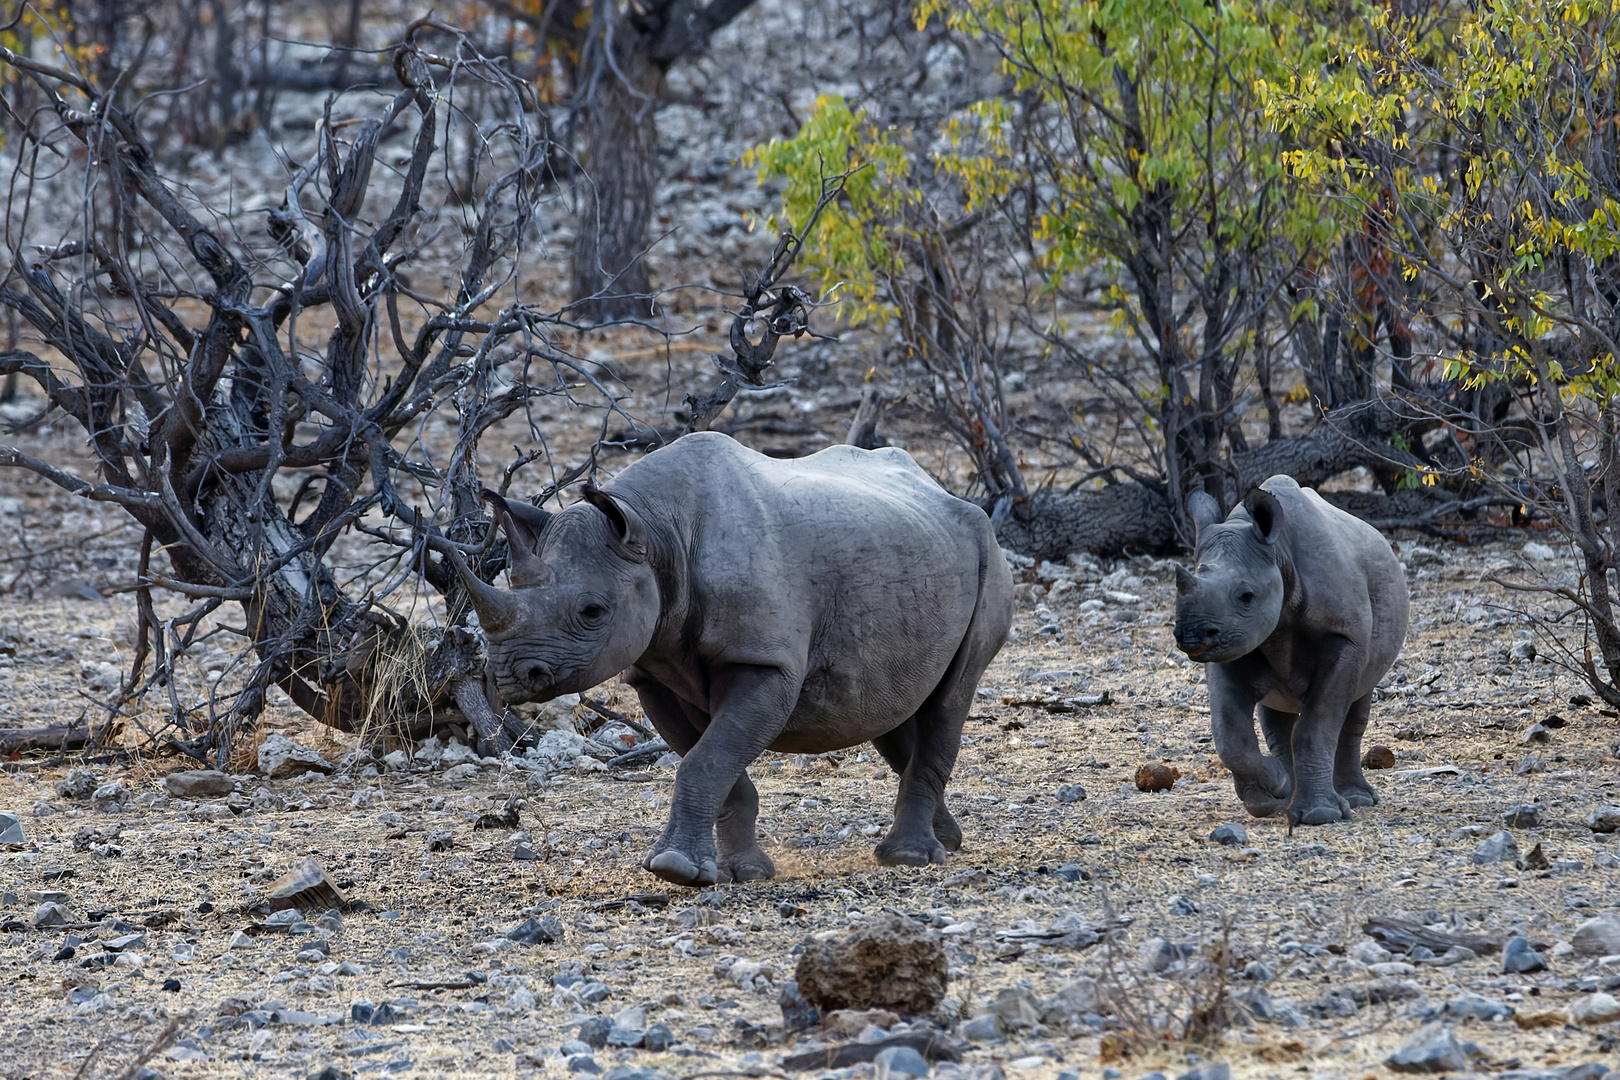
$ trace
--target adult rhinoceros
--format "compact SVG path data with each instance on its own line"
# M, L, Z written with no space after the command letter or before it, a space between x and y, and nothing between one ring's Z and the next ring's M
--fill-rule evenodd
M977 681L1008 635L1012 612L1011 574L984 512L946 492L902 450L836 446L797 461L770 459L718 433L688 435L628 467L604 488L585 487L583 501L554 515L486 493L511 547L510 592L486 585L453 555L487 636L490 667L506 702L540 701L589 688L623 671L656 731L681 755L669 823L643 866L661 878L685 885L772 877L775 867L756 842L757 792L745 769L766 749L817 754L871 741L900 776L892 828L875 850L881 864L940 864L962 839L943 797Z

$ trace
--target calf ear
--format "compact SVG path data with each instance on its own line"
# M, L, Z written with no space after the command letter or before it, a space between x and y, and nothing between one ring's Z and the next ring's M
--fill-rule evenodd
M1249 492L1245 499L1244 504L1253 524L1253 531L1257 539L1268 545L1275 543L1282 519L1282 507L1273 494L1258 486Z
M614 531L614 551L628 561L637 562L645 561L647 554L646 534L644 526L638 514L630 507L593 483L587 482L582 489L582 498L602 512L608 519Z
M1190 496L1187 503L1187 510L1195 526L1195 541L1209 525L1217 523L1221 520L1219 506L1215 499L1201 489Z

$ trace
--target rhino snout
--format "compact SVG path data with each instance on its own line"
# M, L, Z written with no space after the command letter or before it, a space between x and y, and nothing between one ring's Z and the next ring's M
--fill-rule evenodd
M1174 633L1177 644L1190 658L1197 659L1215 645L1220 637L1219 628L1205 624L1186 627L1176 626Z
M519 703L533 699L548 689L556 681L553 669L541 662L532 660L520 660L509 666L507 675L497 678L498 688L502 698L509 703Z

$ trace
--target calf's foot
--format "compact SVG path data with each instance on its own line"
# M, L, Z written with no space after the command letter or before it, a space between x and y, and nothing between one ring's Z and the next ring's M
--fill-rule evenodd
M1336 789L1337 793L1346 803L1350 808L1365 808L1379 805L1380 801L1379 797L1371 785L1364 781L1359 783L1337 784Z
M678 885L699 886L718 883L721 879L721 869L715 854L712 839L707 845L696 842L683 842L666 838L660 840L643 864L644 869L665 880Z
M1295 787L1284 765L1274 758L1264 758L1261 773L1252 777L1234 775L1234 785L1236 792L1251 816L1264 818L1280 813L1287 807Z

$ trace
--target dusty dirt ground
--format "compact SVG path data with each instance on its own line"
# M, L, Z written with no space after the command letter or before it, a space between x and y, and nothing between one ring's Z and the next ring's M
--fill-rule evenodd
M631 1066L670 1076L768 1073L815 1033L784 1036L777 997L802 941L889 908L928 921L948 944L952 987L933 1021L956 1032L1010 988L1043 1000L1084 974L1122 977L1140 1009L1172 1022L1208 980L1153 960L1154 940L1224 947L1234 993L1259 1014L1208 1043L1116 1052L1117 1011L1103 1005L1092 1019L970 1032L964 1065L940 1065L940 1075L1134 1077L1223 1061L1240 1077L1384 1075L1383 1059L1426 1019L1471 992L1554 1026L1449 1017L1479 1073L1620 1065L1619 1025L1568 1027L1562 1012L1593 987L1620 982L1620 961L1569 955L1565 944L1580 921L1620 909L1620 842L1585 826L1593 808L1620 802L1620 724L1612 711L1569 703L1581 687L1546 661L1510 659L1524 626L1480 575L1520 560L1524 539L1468 548L1406 539L1415 628L1374 712L1368 740L1395 749L1396 768L1371 774L1384 802L1348 823L1287 833L1281 820L1247 821L1210 746L1202 672L1171 649L1172 563L1152 560L1023 569L1015 637L990 670L968 726L950 798L967 840L944 868L879 869L869 850L889 820L895 781L869 748L810 759L769 754L752 769L762 795L761 834L780 871L775 881L696 892L665 887L638 867L663 822L675 770L601 771L590 763L443 760L395 768L311 728L289 708L274 709L265 731L290 735L341 763L334 775L271 782L244 771L232 798L196 804L169 797L161 780L187 760L153 753L90 765L97 785L120 781L127 793L101 805L57 793L72 763L9 762L0 781L0 807L21 815L27 843L0 853L0 1003L9 1036L0 1076L117 1076L174 1021L176 1040L146 1065L165 1076L498 1076ZM0 477L10 552L25 522L32 547L67 546L29 562L32 600L14 588L0 600L0 723L9 728L71 718L107 690L108 671L129 659L130 595L90 599L94 586L130 579L133 533L14 474ZM1504 976L1499 954L1440 968L1376 956L1360 926L1368 916L1395 916L1501 938L1514 930L1544 948L1548 971ZM264 886L312 854L358 905L315 933L257 932ZM583 1017L640 1008L675 1035L671 1050L595 1049L589 1066L558 1054ZM1475 864L1474 848L1520 803L1539 804L1541 825L1511 829L1523 856L1539 843L1547 869ZM1114 932L1111 945L1046 944L1039 932L1068 912ZM560 919L563 941L526 947L503 936L528 916ZM1184 776L1169 792L1139 793L1131 778L1148 761L1174 765ZM189 663L195 694L224 668L225 649L203 644ZM41 891L61 891L70 926L31 927ZM476 819L517 799L519 828L474 829ZM1225 847L1207 839L1221 823L1244 824L1247 842ZM638 716L626 688L604 687L597 695ZM1546 743L1525 744L1526 729L1557 716ZM371 1024L356 1021L356 1003L391 1007ZM132 931L146 939L112 955L105 942ZM46 529L41 512L79 514ZM520 843L540 857L514 862Z

